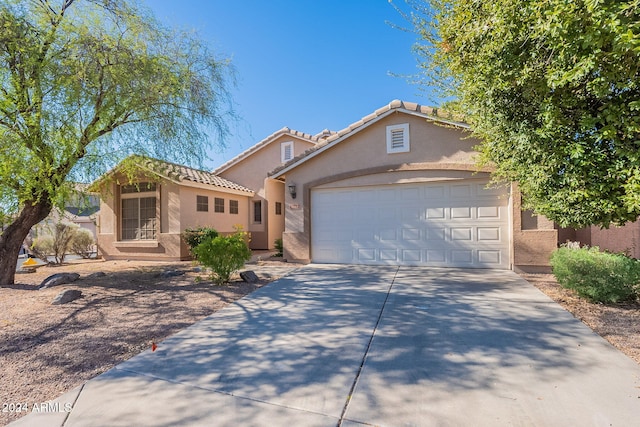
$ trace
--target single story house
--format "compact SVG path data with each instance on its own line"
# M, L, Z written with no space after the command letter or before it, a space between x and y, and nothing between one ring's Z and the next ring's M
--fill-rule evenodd
M119 165L92 185L102 193L97 236L98 251L105 259L188 260L191 255L180 234L187 228L202 226L210 226L222 233L232 233L239 226L246 230L248 226L250 200L255 196L252 190L208 172L149 158L136 156L129 159L135 161L136 174L133 185Z
M548 270L550 252L567 239L607 248L609 237L624 230L615 243L637 257L640 228L636 222L621 229L601 231L594 227L582 230L560 229L550 220L521 209L521 196L516 183L491 183L491 168L478 169L474 147L480 142L470 137L469 127L428 107L395 100L338 132L325 131L313 136L284 127L209 173L153 159L139 159L138 186L127 185L117 167L98 183L107 195L103 200L98 227L98 243L104 258L188 259L189 254L179 235L185 228L206 225L229 233L237 223L250 232L252 249L270 249L278 238L283 238L285 259L294 262L411 265L511 269L530 271Z

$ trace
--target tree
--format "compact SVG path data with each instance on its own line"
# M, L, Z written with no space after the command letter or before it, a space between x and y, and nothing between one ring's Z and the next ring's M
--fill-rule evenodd
M193 35L169 30L158 23L150 13L127 1L97 0L0 0L0 222L9 223L0 237L0 284L14 284L16 260L20 246L31 227L46 217L54 206L61 207L72 192L71 179L92 178L128 154L135 153L177 158L182 161L203 158L204 148L210 144L207 132L213 128L219 141L227 134L227 118L233 116L227 88L231 82L232 70L227 60L219 60Z
M421 83L438 88L440 98L448 101L448 108L464 114L482 143L479 148L481 162L495 165L495 179L519 182L525 206L565 226L582 226L596 224L606 227L634 220L640 215L640 0L475 0L442 0L420 1L406 0L414 7L410 18L420 36L416 51L421 62Z

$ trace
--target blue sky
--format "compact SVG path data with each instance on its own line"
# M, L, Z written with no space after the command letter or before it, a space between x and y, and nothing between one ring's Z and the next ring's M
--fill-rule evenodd
M420 88L407 82L407 78L395 77L390 74L412 75L417 71L417 62L411 49L416 39L416 35L392 27L388 22L403 26L409 26L387 0L145 0L160 21L171 27L196 30L215 52L231 59L236 69L238 83L232 94L240 121L233 128L226 149L214 149L203 163L208 169L218 166L284 126L315 135L324 129L340 130L396 98L430 105L434 104ZM404 6L403 0L395 0L396 5Z

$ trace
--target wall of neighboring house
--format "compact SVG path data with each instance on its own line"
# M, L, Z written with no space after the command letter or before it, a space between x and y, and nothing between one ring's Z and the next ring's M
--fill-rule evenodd
M284 195L284 186L272 182L266 175L282 163L282 143L292 142L294 158L315 144L286 133L276 137L262 148L236 163L217 175L221 177L237 183L243 186L254 190L255 194L250 206L248 231L252 234L250 245L252 249L273 249L275 239L280 238L284 225L284 215L274 215L276 202L282 202ZM259 202L261 210L259 222L255 212L256 202Z
M286 223L284 235L285 258L292 261L307 262L311 261L310 246L310 198L312 189L431 181L469 179L488 177L490 172L476 172L475 159L476 153L471 148L479 142L468 138L468 134L462 130L428 122L422 117L397 112L389 115L359 132L355 133L346 140L308 160L300 166L286 172L286 183L296 183L298 194L295 200L285 191ZM540 223L540 227L525 232L521 230L519 194L516 189L514 196L519 203L511 203L513 231L513 247L511 257L512 262L532 267L547 266L551 247L555 248L557 239L553 224ZM388 154L386 143L387 126L409 123L410 152Z
M562 238L558 240L560 244L570 241L576 241L585 246L596 246L603 250L624 253L636 259L640 259L640 221L634 221L621 226L611 225L608 229L604 229L598 226L593 226L575 230L569 229L562 230Z
M100 253L105 259L143 259L184 260L192 258L188 248L181 238L181 234L186 228L200 226L212 226L222 233L230 233L234 231L234 224L247 228L249 196L232 194L205 188L195 188L167 181L163 181L158 184L154 193L156 198L156 239L136 240L123 240L121 228L121 197L120 188L112 183L108 195L101 200L101 211L98 224L98 245ZM208 197L208 212L197 212L197 195ZM225 199L225 213L214 213L215 198ZM229 199L238 200L238 214L229 214Z

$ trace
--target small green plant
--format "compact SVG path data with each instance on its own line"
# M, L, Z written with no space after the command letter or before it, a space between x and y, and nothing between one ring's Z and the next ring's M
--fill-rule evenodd
M283 255L283 240L279 238L274 241L274 245L277 251L277 252L274 256L278 257L282 257Z
M566 288L575 290L577 294L593 302L608 303L615 303L633 300L638 297L640 277L640 261L628 257L622 254L616 254L601 252L598 247L573 249L566 247L562 247L553 252L551 259L553 272L559 284Z
M233 235L225 236L209 237L202 242L192 250L198 261L204 266L212 270L212 279L216 284L221 285L229 282L232 274L244 266L245 262L249 260L251 256L251 251L246 242L247 234L239 226Z
M206 240L212 238L218 237L219 233L214 228L210 227L196 227L194 228L186 228L182 234L182 238L189 247L192 253L196 258L197 256L194 251L195 246L196 247Z

